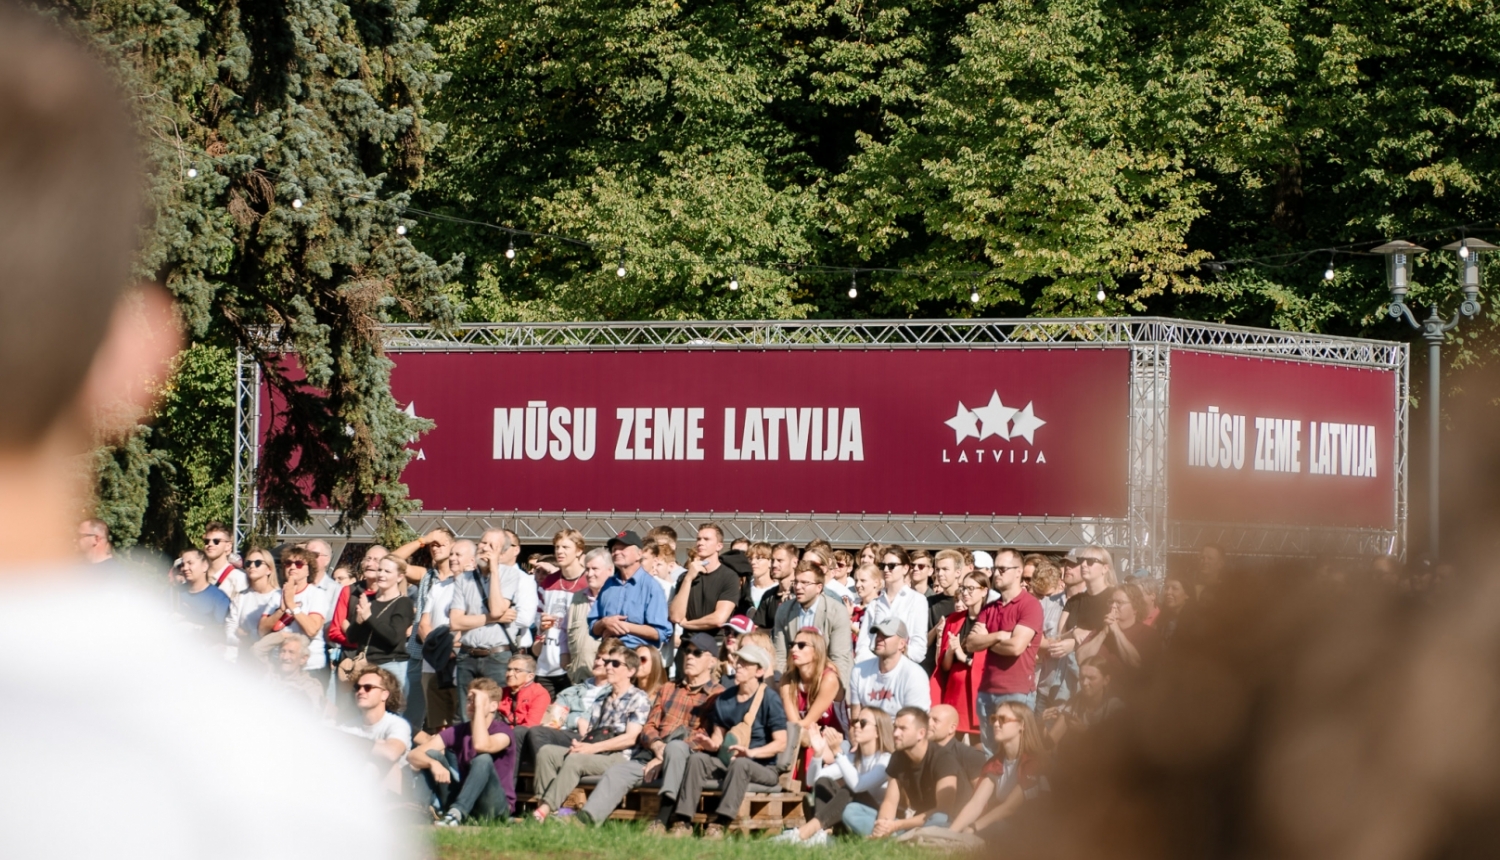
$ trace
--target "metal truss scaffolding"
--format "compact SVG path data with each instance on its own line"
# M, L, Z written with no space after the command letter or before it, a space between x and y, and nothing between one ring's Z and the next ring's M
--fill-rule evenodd
M907 321L804 321L476 324L441 330L426 326L398 324L385 327L385 349L392 353L431 351L614 351L722 349L1009 349L1052 345L1128 349L1131 359L1128 511L1125 518L944 517L868 515L782 514L736 511L420 511L407 519L419 533L441 524L468 538L492 527L510 528L526 543L546 543L561 528L577 528L593 543L625 529L668 524L687 534L702 520L715 519L733 534L761 540L803 543L819 537L837 546L856 546L872 540L933 547L960 545L1056 550L1097 543L1125 556L1127 568L1162 572L1168 555L1214 542L1243 554L1352 556L1404 552L1407 498L1408 350L1406 344L1158 318L1119 318ZM1327 529L1168 520L1167 435L1171 350L1185 349L1397 371L1398 377L1395 528L1391 530ZM253 532L259 514L255 491L260 376L257 364L243 353L238 364L236 409L235 516L239 536ZM373 517L346 533L337 530L338 512L314 511L309 522L284 526L282 537L367 540L373 537Z

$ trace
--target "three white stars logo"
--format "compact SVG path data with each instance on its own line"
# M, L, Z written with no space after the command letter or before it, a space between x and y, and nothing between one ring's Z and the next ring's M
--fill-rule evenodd
M998 395L998 391L993 391L988 404L971 410L960 400L956 415L943 422L955 431L956 445L971 436L981 441L995 435L1007 441L1019 436L1029 444L1034 444L1034 432L1047 422L1035 416L1032 401L1020 410L1005 406Z

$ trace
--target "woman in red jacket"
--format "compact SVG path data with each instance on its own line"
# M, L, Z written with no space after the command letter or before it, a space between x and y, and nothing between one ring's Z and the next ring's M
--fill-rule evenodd
M984 607L989 588L987 578L977 572L970 574L961 581L955 602L961 608L947 617L938 640L937 669L933 676L932 701L950 705L958 711L958 733L979 734L980 725L975 706L987 651L969 655L961 645L968 636Z

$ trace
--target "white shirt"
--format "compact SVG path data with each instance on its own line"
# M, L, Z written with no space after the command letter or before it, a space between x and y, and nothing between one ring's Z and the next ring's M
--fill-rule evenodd
M400 740L408 752L412 747L412 731L408 722L402 716L388 712L378 721L372 725L365 723L362 719L356 723L341 725L339 731L374 742L395 739Z
M259 632L259 622L269 608L279 605L282 591L274 588L263 593L251 591L244 592L232 606L226 621L231 643L236 649L247 648L262 638Z
M455 576L433 581L429 586L423 615L428 618L433 632L450 626L450 613L454 597ZM424 659L422 663L422 673L435 675L436 669Z
M858 602L856 595L850 587L830 578L825 581L824 586L824 593L840 601L851 601L857 604Z
M346 817L309 814L308 798L337 798L350 809L381 810L386 802L377 783L363 777L363 758L347 744L328 742L328 731L284 690L220 659L218 651L174 628L161 595L133 587L133 576L104 579L84 566L6 571L0 582L0 642L9 654L35 653L36 643L46 642L46 660L9 660L0 665L0 736L10 738L6 767L27 778L0 784L0 853L9 858L117 858L121 860L257 860L295 848L297 856L406 860L421 856L414 829L395 816L367 815L353 828ZM247 810L277 824L274 838L235 838L224 817ZM99 642L108 643L108 652L151 667L151 683L143 684L138 673L110 670L110 657L99 653ZM58 799L78 797L78 774L88 774L89 791L109 801L89 804L83 824L76 805ZM90 633L87 637L56 636L58 618ZM296 791L287 791L288 772L295 772Z
M855 663L851 681L851 704L883 710L894 717L901 708L914 706L929 711L931 704L929 678L919 665L908 658L903 658L890 673L881 673L878 658L872 657Z
M870 605L861 620L855 655L857 661L874 656L872 626L887 617L894 616L905 623L909 636L906 655L919 664L926 656L929 607L925 597L909 587L903 586L894 599L890 599L884 588Z
M327 658L324 631L331 618L334 596L323 589L309 584L295 597L295 614L316 614L324 620L318 629L309 646L309 656L305 668L310 671L324 668L327 664ZM279 599L268 604L262 615L278 614L280 605L280 589L275 592ZM299 624L293 622L286 626L300 633L306 633Z
M241 570L226 562L224 565L210 575L210 580L233 601L236 596L248 590L249 586L246 574Z

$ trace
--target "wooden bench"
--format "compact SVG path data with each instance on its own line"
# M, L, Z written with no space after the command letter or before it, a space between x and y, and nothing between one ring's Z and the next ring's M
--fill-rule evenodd
M792 777L793 767L800 754L800 726L789 723L786 749L777 757L776 769L781 773L777 785L750 784L734 822L727 829L732 832L750 833L761 830L779 831L788 826L797 826L805 821L803 802L805 795L800 782ZM609 821L653 821L660 812L660 782L634 788L611 814ZM696 824L707 824L715 818L713 811L721 794L719 782L708 782L691 820ZM598 781L598 777L585 777L564 802L563 806L574 810L582 808ZM518 798L530 795L519 790L521 781L531 775L522 773L518 778ZM520 801L521 805L530 807L530 801Z

